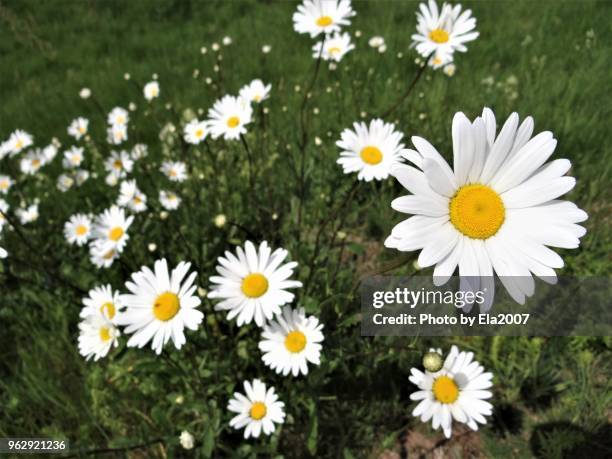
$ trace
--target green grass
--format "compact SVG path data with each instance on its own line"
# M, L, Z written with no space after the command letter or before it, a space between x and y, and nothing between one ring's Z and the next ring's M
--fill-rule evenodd
M74 449L121 448L163 440L130 454L134 457L184 457L177 438L184 428L195 434L199 446L192 456L377 457L384 450L406 451L410 456L425 449L406 436L409 431L439 438L411 417L409 372L429 345L446 349L453 343L474 351L478 359L495 373L495 416L480 434L444 444L447 455L486 457L610 457L611 340L602 338L445 338L441 339L361 338L359 328L359 299L351 292L358 277L397 260L400 254L383 248L382 241L401 217L388 204L403 192L395 180L361 185L334 228L324 229L325 242L339 229L348 235L312 260L316 233L329 209L339 205L354 181L336 166L338 134L355 121L382 113L401 95L418 69L410 44L416 1L353 2L357 14L349 30L357 47L331 72L323 65L308 106L305 203L298 229L298 111L313 70L312 39L292 32L293 2L191 1L5 1L0 2L0 139L19 127L31 132L40 146L56 137L67 147L66 125L76 116L89 117L92 137L102 156L106 155L105 120L94 102L77 97L85 85L105 111L133 102L139 107L131 116L129 146L138 141L149 145L151 165L169 156L188 161L192 178L180 189L185 205L163 222L154 211L139 218L122 263L102 272L94 270L85 251L67 247L60 230L72 212L100 212L117 198L98 178L64 195L54 188L59 163L19 185L24 195L41 197L41 220L25 230L39 252L28 251L14 232L5 232L0 245L10 248L11 260L0 267L0 436L66 436ZM422 135L450 157L452 115L461 109L472 119L487 105L495 110L499 122L513 111L535 117L536 131L551 130L559 142L554 158L570 158L578 184L567 197L590 213L580 250L559 250L567 264L562 274L609 277L611 147L607 141L612 104L608 90L612 49L612 4L605 2L464 2L474 11L481 35L458 60L454 78L428 70L409 99L392 117L405 136ZM289 249L301 281L312 280L297 300L325 324L324 361L305 378L292 381L275 375L260 362L256 327L237 328L204 299L205 326L188 335L185 350L167 352L173 364L149 351L120 348L98 364L85 363L75 348L81 295L44 272L56 270L85 290L104 281L120 289L131 270L164 255L173 263L189 258L199 267L199 285L206 288L218 256L231 245L243 242L248 235L236 226L214 227L213 218L221 212L256 238ZM254 151L257 180L255 194L249 190L244 152L240 143L214 142L212 152L198 147L186 152L162 144L157 133L167 121L179 126L185 110L207 110L220 95L237 92L242 85L257 77L274 85L264 126L258 113L247 138ZM243 379L259 376L276 386L290 414L279 435L246 443L228 427L227 400ZM138 164L138 184L153 202L159 186L169 186L158 170ZM162 97L148 107L140 88L157 73ZM371 35L384 35L389 50L381 56L366 44ZM215 54L210 48L228 34L234 43ZM270 55L260 52L264 43L273 46ZM159 247L154 255L146 249L151 241ZM411 260L397 273L411 273Z

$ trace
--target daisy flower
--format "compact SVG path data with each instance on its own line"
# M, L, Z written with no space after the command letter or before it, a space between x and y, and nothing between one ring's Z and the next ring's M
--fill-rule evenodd
M275 430L275 424L280 424L284 423L285 414L284 411L284 403L278 400L274 387L267 389L265 384L258 379L254 379L252 382L244 381L244 387L245 395L235 391L233 398L228 402L228 410L237 414L230 422L230 426L237 430L244 429L244 439L251 437L258 438L262 431L266 435L272 434Z
M132 211L137 213L145 211L147 207L146 203L147 199L146 195L139 190L135 180L131 180L122 182L120 188L120 194L118 198L117 204L122 207L126 207Z
M434 69L438 69L452 63L453 61L453 56L451 55L440 54L436 54L429 60L428 65Z
M64 235L67 241L71 244L81 246L87 243L91 234L92 224L91 220L87 215L81 214L77 214L70 217L70 219L64 224Z
M20 169L24 174L29 175L33 175L37 173L40 169L46 163L46 159L38 148L27 152L23 157L20 162Z
M43 147L42 154L45 159L45 164L50 163L56 156L58 152L58 147L57 147L53 144L49 144L49 145L44 148Z
M264 100L268 99L272 84L264 85L261 79L255 79L248 84L241 88L239 92L239 97L247 101L251 102L260 103Z
M8 254L5 249L4 250L1 246L0 249L0 259L3 259L7 257L8 255Z
M84 159L84 149L81 147L72 146L69 150L65 151L64 154L63 167L67 169L79 167Z
M420 10L417 14L417 33L412 35L413 45L423 57L428 57L434 53L440 60L450 59L455 51L464 52L468 50L464 44L477 38L479 33L472 30L476 27L476 19L471 16L471 10L465 10L462 14L462 7L458 4L454 6L444 3L439 11L436 0L429 0L428 5L422 2L419 6Z
M209 281L215 284L207 297L223 299L215 306L215 310L228 310L227 320L231 320L236 317L238 326L249 323L254 319L258 326L262 327L266 319L270 320L274 315L282 313L280 307L293 301L294 295L286 289L301 287L301 282L289 279L297 265L296 261L282 264L288 255L287 251L283 249L276 249L273 253L266 241L262 242L258 251L252 242L246 241L245 248L237 247L237 256L226 250L225 256L218 258L219 265L215 268L220 276L212 276Z
M221 99L216 101L212 108L208 111L208 125L213 139L223 136L225 140L238 139L241 134L245 134L246 130L245 126L251 122L252 110L249 102L242 98L226 95Z
M178 182L182 182L186 180L188 176L186 170L186 164L182 162L165 161L160 168L161 172L165 175L172 181Z
M122 303L126 308L117 319L119 324L126 326L125 333L133 334L127 343L128 347L136 346L141 348L151 341L153 349L158 355L171 338L176 349L180 349L185 342L184 327L195 331L203 320L204 314L196 309L201 303L201 299L194 295L197 287L194 283L197 273L193 272L187 276L190 268L190 263L182 262L169 274L166 259L155 261L154 272L145 266L138 272L132 274L132 280L126 283L126 288L132 293L119 296Z
M159 200L162 206L167 210L176 210L179 206L181 202L181 198L176 195L176 193L169 191L161 190L159 193Z
M134 145L131 151L131 159L135 161L144 158L148 155L148 146L145 144L140 143L135 145Z
M342 166L345 174L358 172L358 179L368 181L386 179L389 175L392 167L400 163L402 158L402 153L406 150L401 142L403 134L395 130L394 124L385 122L380 119L371 120L369 127L364 123L353 123L354 130L346 129L341 133L341 139L335 144L343 150L337 162Z
M302 4L298 6L297 10L293 15L294 30L299 33L308 34L313 38L321 33L328 34L332 32L338 32L341 26L345 26L350 25L350 18L356 14L352 8L350 0L305 0Z
M323 41L319 42L313 46L313 56L316 60L321 56L322 60L339 62L345 54L354 49L354 45L351 43L351 39L349 34L345 32L344 34L337 33Z
M385 42L384 37L380 36L372 36L374 37L370 38L368 42L369 46L376 49L380 47L385 45Z
M68 134L73 137L77 140L79 140L87 134L89 121L85 118L79 117L72 121L67 130Z
M84 306L80 313L80 318L86 318L92 316L100 316L113 323L116 321L121 305L119 292L113 290L111 285L104 285L90 290L87 297L82 300Z
M105 160L104 164L105 170L112 174L118 179L125 178L128 174L132 172L134 161L126 151L122 150L123 151L112 151L109 157Z
M147 101L150 101L159 96L160 90L159 83L156 81L151 81L145 85L143 90L144 96Z
M208 129L205 121L200 121L197 119L193 119L185 126L184 131L184 140L188 143L196 145L203 141L206 138Z
M483 366L473 359L474 353L461 351L454 345L440 370L433 373L428 371L422 372L416 368L412 368L409 380L420 389L411 394L410 398L419 402L411 414L425 423L432 419L432 427L436 430L441 426L446 438L450 438L453 420L466 424L474 431L478 430L478 423L486 425L486 416L492 415L492 405L485 400L491 398L492 394L488 389L492 387L492 373L485 373Z
M109 268L115 260L119 258L120 252L110 244L107 244L105 240L99 239L101 240L94 240L90 245L90 260L97 268Z
M124 125L114 125L110 126L107 130L107 143L114 145L118 145L127 140L128 137L127 132L127 125L123 124Z
M20 208L16 209L15 213L22 224L27 224L32 222L38 219L39 215L38 206L38 200L35 203L25 208Z
M0 193L4 194L6 195L13 184L13 180L9 176L5 175L0 175Z
M306 317L304 309L293 309L289 306L284 306L282 314L265 326L259 346L260 350L264 353L262 359L266 365L285 377L291 372L294 377L300 374L308 375L308 362L316 365L320 364L321 343L324 338L321 331L323 327L315 316Z
M519 117L515 112L507 119L497 137L495 115L486 107L481 116L470 122L463 113L457 113L453 119L452 130L454 165L453 170L434 147L422 137L411 137L416 150L408 150L404 155L420 169L405 165L394 166L393 174L412 195L397 198L391 203L394 210L415 215L398 224L384 243L387 247L405 251L421 250L417 263L422 267L434 266L434 284L445 284L458 267L462 290L486 290L488 299L480 307L486 311L492 306L494 288L493 273L497 275L513 299L522 305L535 289L532 274L554 284L556 279L555 268L563 267L563 258L547 247L577 248L586 230L577 224L587 219L587 214L571 202L557 199L575 186L575 178L565 176L571 165L567 158L546 162L554 152L557 142L548 130L532 137L534 121L528 116L519 127Z
M109 114L107 120L109 125L114 126L123 126L127 124L129 120L129 115L128 111L121 107L115 107Z
M74 184L74 179L68 175L66 174L60 174L62 175L58 176L57 183L57 187L60 191L65 192L69 190Z
M95 362L106 356L112 347L117 347L120 334L119 330L109 321L103 317L98 315L94 315L87 318L79 323L79 328L80 334L78 340L79 353L87 360L93 359Z
M92 233L94 239L95 237L97 244L98 252L104 252L103 256L109 253L112 249L116 252L121 253L125 247L129 238L127 231L132 223L134 218L133 216L126 217L124 209L113 205L111 208L106 210L95 218Z
M6 148L11 156L15 155L19 153L33 144L33 139L31 135L24 131L18 129L13 132L8 139Z
M77 169L75 172L75 181L78 186L80 186L86 181L89 179L90 175L89 171L82 169Z

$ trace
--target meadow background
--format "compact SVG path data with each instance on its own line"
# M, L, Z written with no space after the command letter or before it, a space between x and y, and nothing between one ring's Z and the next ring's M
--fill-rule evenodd
M254 194L249 188L245 155L240 143L215 143L215 149L174 153L189 163L191 179L180 189L184 204L165 221L155 211L136 219L122 263L97 272L84 251L68 246L62 236L63 224L72 213L102 210L117 197L99 178L62 195L53 180L42 173L24 183L23 193L41 198L39 220L25 229L37 252L25 247L13 232L4 232L2 243L12 258L0 264L0 436L68 437L74 455L124 457L390 457L443 454L454 457L612 457L611 339L607 338L361 338L359 328L359 300L354 288L359 278L375 272L414 273L413 258L382 247L385 236L402 217L390 209L390 201L404 192L394 180L358 186L348 201L342 201L356 181L336 166L338 134L355 121L380 114L397 100L419 68L409 47L418 2L406 1L353 2L357 15L348 29L356 46L332 72L324 65L309 100L304 189L296 189L298 111L313 70L312 39L293 32L291 16L297 4L287 1L0 1L0 137L5 138L16 128L26 129L43 146L55 136L68 148L67 125L79 115L90 119L90 135L104 147L106 121L94 101L78 98L80 88L89 87L104 111L133 102L129 144L147 143L152 161L168 154L160 145L159 130L168 121L180 126L185 110L207 110L218 97L236 91L255 77L273 84L268 114L259 113L246 136L254 150L257 185ZM554 158L571 158L578 186L567 196L590 214L580 250L563 250L565 275L610 276L610 186L612 152L609 141L611 109L612 2L465 1L477 19L478 40L456 59L457 71L453 77L428 70L411 96L391 117L404 136L422 135L448 155L451 150L450 127L453 114L461 109L472 119L487 105L495 110L499 122L513 111L535 117L536 131L551 130L559 141ZM165 255L173 265L184 258L193 261L199 272L198 285L206 289L219 254L248 238L286 248L300 265L295 273L306 284L296 300L326 325L322 365L298 380L282 379L263 366L257 346L259 330L230 323L203 297L204 326L189 335L181 353L168 347L161 359L151 351L119 349L97 364L83 362L76 345L81 296L30 265L53 268L85 291L102 281L120 289L131 270ZM430 346L449 348L452 343L476 352L476 358L495 374L495 415L479 433L457 432L449 442L411 417L409 370ZM290 416L279 434L246 442L228 426L227 400L244 379L259 376L276 386ZM162 96L149 105L142 96L142 85L156 73ZM197 449L185 452L177 440L182 429L195 434ZM138 184L151 198L165 179L153 170L153 180ZM383 35L388 50L382 55L366 44L372 35ZM226 35L234 42L215 53L210 47ZM338 216L321 228L329 209L338 208ZM219 229L212 220L223 213L229 222ZM326 250L314 248L320 229ZM299 196L305 196L298 226ZM271 45L270 54L261 53L262 45Z

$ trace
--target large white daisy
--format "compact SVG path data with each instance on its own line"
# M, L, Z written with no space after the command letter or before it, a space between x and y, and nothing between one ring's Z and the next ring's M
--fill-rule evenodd
M433 428L437 430L441 426L447 439L451 436L453 420L467 424L473 430L478 430L478 423L486 424L485 416L492 415L492 405L485 400L491 398L492 394L488 389L492 387L492 373L485 373L483 366L473 359L474 353L461 351L454 345L440 370L432 373L428 371L422 372L416 368L412 368L409 380L421 389L409 395L411 399L419 402L412 412L413 416L418 417L426 424L431 418Z
M236 317L238 326L249 323L254 319L258 326L262 327L266 319L270 320L275 315L281 312L280 306L292 302L295 295L286 289L301 287L301 282L290 280L297 263L291 262L281 265L288 255L287 251L283 249L276 249L273 253L266 241L262 242L257 250L253 243L247 241L244 249L238 246L236 255L226 250L225 256L218 258L219 265L215 268L220 276L212 276L209 281L215 284L207 297L222 299L215 307L216 310L228 310L227 320L231 320Z
M243 98L226 95L221 99L216 101L208 113L209 118L207 122L213 138L215 139L222 136L227 140L233 140L238 139L240 135L247 132L245 126L251 122L252 114L252 108L249 102Z
M272 434L275 430L275 424L282 424L285 418L284 407L284 403L278 400L274 387L267 389L265 384L258 379L254 379L252 382L244 381L244 385L245 395L236 391L233 397L228 404L228 410L237 414L230 422L230 426L238 430L244 428L244 439L251 437L258 438L262 431L266 435Z
M287 375L291 372L293 376L297 376L301 373L305 376L308 372L308 362L316 365L320 364L321 343L324 339L322 331L323 325L313 316L306 317L304 309L293 309L289 306L285 306L281 315L265 326L259 346L260 350L264 353L262 359L266 365L280 374Z
M356 14L352 8L350 0L306 0L298 6L297 10L293 15L294 30L299 33L308 33L313 38L321 33L328 34L332 32L338 32L341 26L345 26L350 25L350 18Z
M402 142L403 134L395 129L394 124L386 123L380 119L371 120L369 128L366 123L353 123L354 130L346 129L341 133L341 139L335 144L342 149L341 156L337 161L343 168L345 174L358 172L358 179L368 181L386 179L389 175L392 167L400 163L402 159L402 154L405 150Z
M519 127L519 117L515 112L508 118L497 137L495 115L486 107L481 116L470 122L463 113L456 113L452 126L454 171L430 143L418 136L411 139L417 150L409 150L403 155L420 169L405 165L395 166L392 172L401 184L413 194L395 199L391 205L397 211L415 215L395 226L385 242L385 246L403 251L421 250L417 263L422 267L435 266L433 276L435 285L443 285L458 267L463 290L490 292L480 309L489 310L493 299L493 273L497 275L514 300L522 304L535 290L533 274L551 283L556 280L554 269L563 267L563 259L548 247L577 248L586 229L576 224L587 219L587 214L571 202L556 199L574 188L575 178L565 176L571 165L567 158L545 163L555 150L557 142L548 130L532 137L534 121L528 116Z
M194 283L197 273L193 272L188 275L191 264L186 262L181 262L169 274L166 259L162 259L155 262L154 271L146 267L133 274L131 281L126 282L126 288L132 293L120 295L120 301L126 309L118 316L117 323L126 326L124 333L133 334L126 345L141 348L151 341L151 347L158 355L163 348L171 339L176 349L180 349L186 341L184 329L196 330L203 319L203 313L196 309L201 303L201 299L194 295L197 287Z
M476 39L480 33L472 31L476 26L476 19L471 16L471 10L465 10L462 14L462 7L458 4L454 6L444 3L439 11L436 0L429 0L428 5L424 3L419 4L420 12L416 12L418 21L417 26L417 33L412 35L413 45L423 57L428 57L434 54L436 59L443 63L451 62L454 51L467 52L465 43Z

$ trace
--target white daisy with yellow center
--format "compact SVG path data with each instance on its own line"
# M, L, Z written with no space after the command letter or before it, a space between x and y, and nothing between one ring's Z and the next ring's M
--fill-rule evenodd
M92 229L92 224L91 220L87 215L81 214L75 214L64 224L64 235L68 243L79 246L85 245L88 241L91 235Z
M4 175L0 175L0 193L6 195L12 186L13 185L13 181L10 176Z
M208 134L208 129L207 125L205 121L201 121L197 119L193 119L185 126L184 131L184 138L186 142L194 145L198 145L200 143L205 140Z
M271 435L275 430L275 425L284 423L285 414L284 409L284 403L278 400L274 387L266 388L266 385L258 379L243 382L245 394L235 392L233 397L228 404L228 410L237 414L230 422L230 426L237 430L244 429L244 438L247 439L251 437L258 438L262 432L266 435Z
M145 84L145 85L143 89L143 93L146 100L149 101L159 97L160 91L160 87L158 82L156 81L152 81Z
M432 425L435 430L441 427L446 438L450 438L452 431L452 420L466 424L473 430L478 430L478 423L486 424L486 417L492 414L492 405L485 400L491 398L492 394L488 389L492 387L492 373L484 373L484 367L473 359L474 354L470 352L459 351L455 345L451 349L441 369L435 372L421 371L412 367L409 380L420 389L410 395L411 400L420 401L411 414L420 418L422 422L426 423L432 420Z
M262 360L266 365L286 377L290 372L294 377L301 374L308 375L308 363L320 365L321 342L325 339L322 332L323 326L315 316L306 316L303 308L293 309L289 306L284 306L282 314L265 325L259 347L263 353Z
M251 122L252 118L252 108L249 101L242 98L227 95L215 102L211 109L209 109L207 122L212 136L215 140L221 136L227 140L235 140L239 138L241 134L245 134L247 131L245 126Z
M20 162L20 170L25 174L29 175L33 175L39 171L47 162L46 157L40 149L36 148L36 149L28 151L22 158Z
M88 119L82 117L78 117L71 122L67 129L68 134L73 137L77 140L79 140L87 134L89 122Z
M186 164L184 162L164 161L160 169L163 174L171 181L176 182L181 182L185 181L188 177Z
M24 131L19 129L12 132L6 144L6 149L11 156L15 155L19 153L25 149L33 145L33 139L31 135Z
M140 159L145 158L148 154L148 146L145 144L139 143L134 145L131 151L130 156L132 160L136 161Z
M67 169L72 169L76 168L80 166L84 159L84 149L81 147L73 146L64 153L63 167Z
M347 53L355 48L351 41L350 34L346 33L336 33L322 41L315 44L312 49L314 58L318 59L320 55L323 60L339 62L343 57Z
M110 126L124 126L128 123L129 119L129 115L128 111L121 107L116 107L109 113L107 121Z
M378 118L371 121L369 126L364 122L354 123L353 130L345 129L341 134L341 140L337 141L336 145L343 150L337 163L341 165L345 174L357 172L359 180L369 181L386 179L391 172L391 168L401 162L403 153L405 149L402 143L403 134L395 129L394 124L386 123Z
M169 273L166 259L156 260L153 271L147 267L143 267L139 272L132 274L131 281L126 282L126 287L131 294L120 295L120 300L125 309L118 317L117 322L125 327L124 332L132 335L127 343L128 347L143 347L150 342L152 349L159 355L164 347L171 339L176 349L180 349L186 342L184 331L185 327L191 330L196 330L202 321L205 314L196 309L202 302L195 294L197 287L194 283L197 273L193 272L189 275L190 263L181 262Z
M104 286L100 286L90 290L87 297L82 300L84 306L80 313L80 318L86 318L90 316L101 316L115 325L121 308L120 296L119 292L113 290L111 285L106 285Z
M239 96L245 100L254 103L260 103L265 100L269 98L270 91L272 86L271 84L266 85L259 79L255 79L248 84L241 88L239 92Z
M92 236L95 240L94 243L100 256L105 257L112 258L117 254L121 253L125 247L129 238L127 231L132 223L134 218L133 216L126 217L124 209L117 206L113 206L96 217L93 225Z
M238 246L236 255L226 250L225 256L218 258L219 265L215 268L220 276L212 276L210 280L214 285L207 297L223 300L214 306L216 310L228 310L227 320L237 319L238 326L250 323L254 320L259 327L263 327L266 320L271 320L273 316L281 313L280 307L293 301L295 295L286 289L297 288L302 286L301 282L290 279L297 265L296 261L282 264L289 254L285 249L277 249L273 252L264 240L257 250L252 242L247 241L244 248Z
M79 353L87 360L93 359L95 362L106 356L112 347L118 347L118 339L120 332L111 322L102 316L97 314L88 316L79 323L79 333L78 343Z
M134 164L134 161L126 150L116 151L113 150L108 158L105 159L104 166L106 171L117 179L125 178L128 174L132 172Z
M535 286L532 274L548 282L556 282L555 268L563 267L563 258L547 247L577 248L586 230L577 224L587 219L587 214L571 202L557 199L575 187L576 179L565 175L572 165L566 158L546 163L554 152L557 142L548 130L532 137L534 121L528 116L519 127L519 116L514 112L506 121L497 137L495 115L487 108L471 123L463 113L457 113L453 119L452 130L454 165L453 169L430 143L419 137L411 138L416 150L409 150L403 155L417 166L400 165L393 168L392 173L412 195L396 198L391 205L396 211L415 215L394 227L384 245L403 251L421 250L417 263L422 267L434 266L434 284L445 284L458 267L462 291L486 291L486 301L479 306L486 311L491 307L494 294L493 276L495 272L513 299L522 305L534 292ZM473 303L467 303L466 308L471 308Z
M294 30L299 33L309 34L313 38L322 33L327 34L339 31L341 27L350 25L350 18L356 14L352 8L350 0L306 0L298 6L297 10L293 15Z
M159 194L159 200L161 204L164 209L172 211L172 210L176 210L179 206L181 202L181 198L177 196L177 194L171 191L161 190Z
M127 208L132 212L139 213L147 210L147 197L138 187L135 180L129 180L121 183L119 196L117 201L117 205Z
M418 6L420 10L417 14L417 33L412 35L413 45L423 57L432 57L438 64L430 63L435 69L452 61L454 51L464 52L468 50L464 44L477 38L479 33L474 30L476 26L476 19L471 16L471 10L462 11L461 5L452 6L445 2L439 10L436 0L429 0L428 4L422 3Z
M112 145L118 145L122 143L128 139L127 126L126 124L118 124L110 126L107 130L107 142Z
M120 255L120 253L113 245L102 239L94 240L90 242L89 250L90 260L97 268L109 268Z

